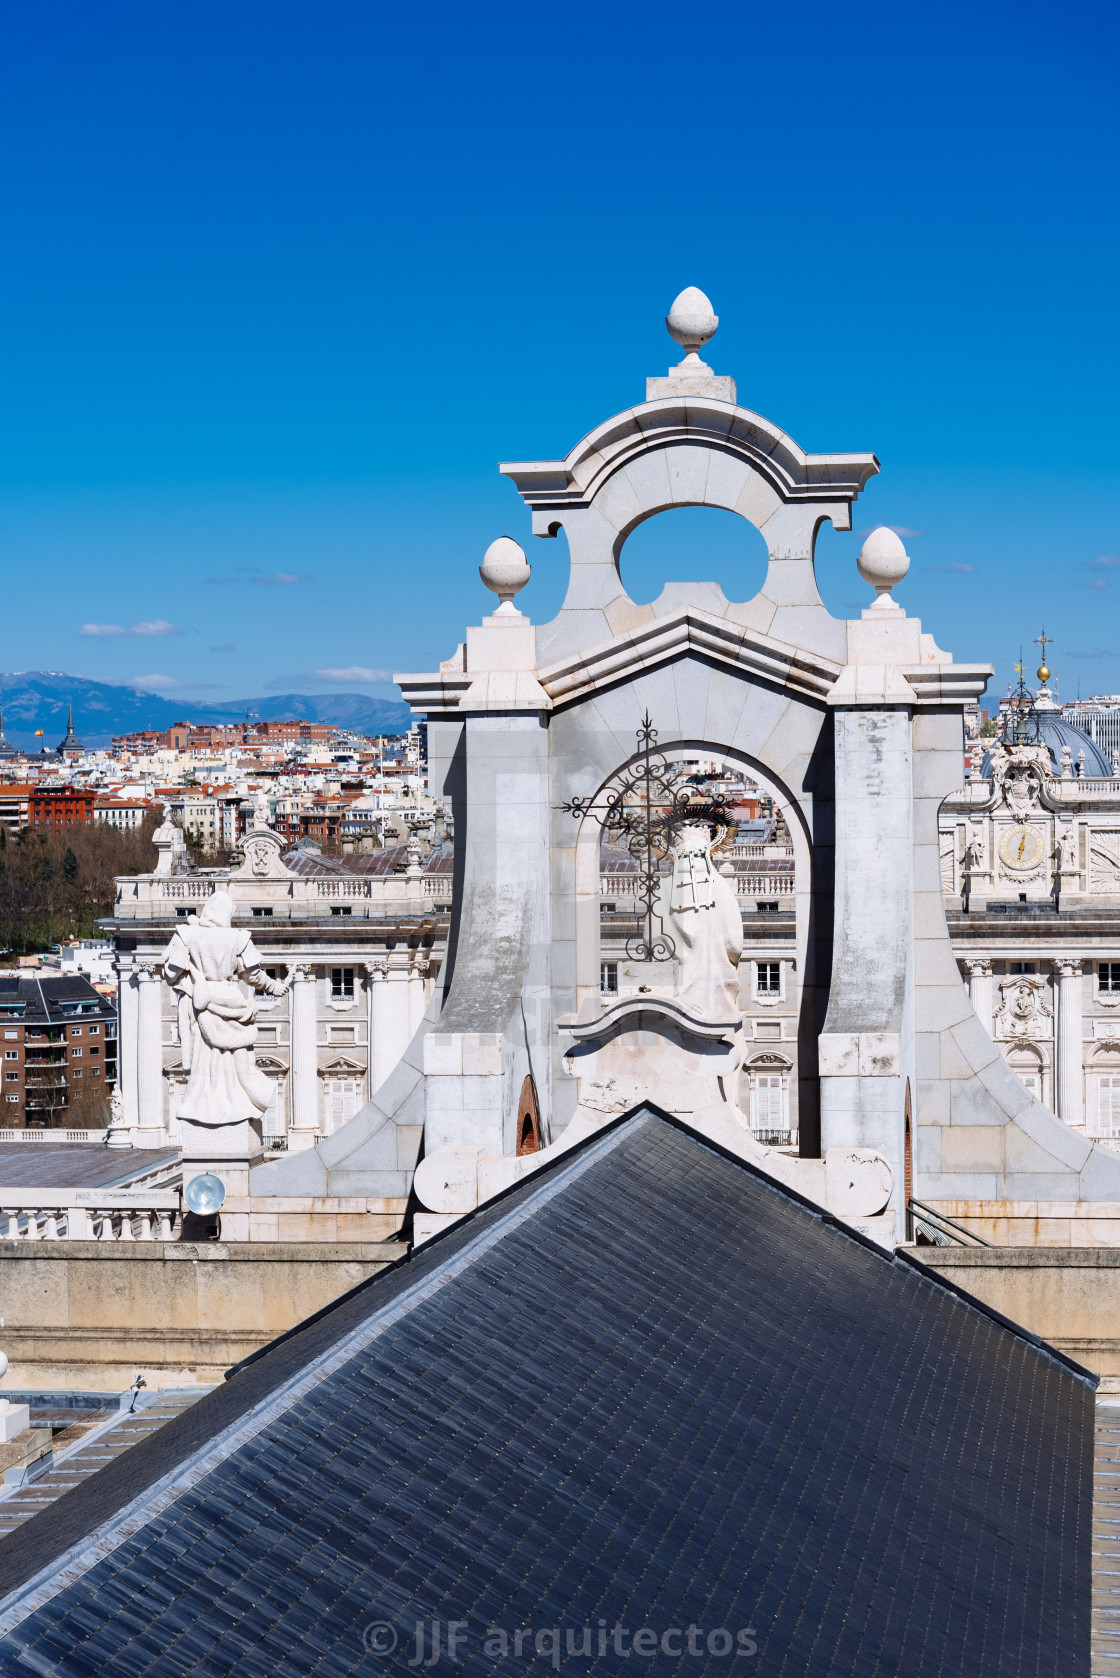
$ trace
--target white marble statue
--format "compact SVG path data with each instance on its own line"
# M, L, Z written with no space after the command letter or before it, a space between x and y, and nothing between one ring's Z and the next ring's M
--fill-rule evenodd
M662 920L675 942L679 971L679 999L694 1012L709 1019L726 1019L739 1011L738 963L744 946L741 916L734 885L720 874L712 858L713 837L706 822L681 826L674 836L672 876L662 889Z
M271 980L260 968L261 959L247 929L232 928L233 901L227 892L214 891L198 918L192 917L171 937L163 963L164 976L179 998L179 1024L183 1066L191 1075L178 1116L211 1126L230 1125L261 1117L273 1095L273 1083L255 1067L252 1051L257 1037L254 997L238 981L243 978L253 988L277 997L287 990L289 981Z
M153 843L157 852L156 874L168 874L180 871L180 865L186 855L185 839L182 829L174 823L171 817L169 807L165 805L163 819L153 834Z

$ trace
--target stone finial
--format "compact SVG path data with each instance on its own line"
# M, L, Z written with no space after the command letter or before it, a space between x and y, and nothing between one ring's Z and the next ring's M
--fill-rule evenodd
M857 567L862 578L876 589L876 599L871 609L878 612L903 610L891 596L892 587L904 579L910 567L910 559L900 538L889 527L881 526L873 530L865 540L857 561Z
M485 586L500 598L495 615L518 617L522 615L513 604L514 597L530 580L531 568L520 545L510 537L502 536L490 544L485 553L479 574Z
M704 365L699 360L698 351L715 335L719 321L707 296L696 287L689 286L676 297L666 318L666 326L670 335L686 352L686 358L695 363L698 371Z
M669 335L686 351L683 359L669 370L667 377L647 379L647 401L694 396L728 402L734 405L737 399L735 381L727 376L719 376L700 358L699 351L715 334L720 322L707 296L696 287L688 287L675 298L665 322Z

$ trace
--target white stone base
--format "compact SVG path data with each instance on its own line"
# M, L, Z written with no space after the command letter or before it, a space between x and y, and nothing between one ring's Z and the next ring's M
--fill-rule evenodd
M0 1443L8 1443L19 1434L30 1427L29 1405L25 1404L13 1404L6 1400L0 1400Z
M260 1120L247 1120L233 1125L213 1126L183 1118L180 1124L184 1187L196 1176L210 1171L220 1177L226 1188L227 1198L248 1195L249 1169L263 1161L263 1136Z

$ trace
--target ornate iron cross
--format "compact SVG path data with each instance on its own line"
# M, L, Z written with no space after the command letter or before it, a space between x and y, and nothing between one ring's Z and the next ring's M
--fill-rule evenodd
M671 850L675 830L686 823L731 825L733 818L724 804L699 798L677 767L671 764L657 745L658 734L647 711L636 733L638 756L600 805L591 797L574 797L559 807L579 820L592 815L603 830L627 848L637 865L639 914L644 923L643 933L626 941L626 957L636 961L669 961L676 953L675 941L661 923L656 908L661 882L660 862Z

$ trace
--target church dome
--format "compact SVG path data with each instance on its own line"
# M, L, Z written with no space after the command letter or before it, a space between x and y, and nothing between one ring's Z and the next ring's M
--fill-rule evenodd
M1044 687L1038 695L1024 723L1024 732L1017 743L1044 745L1048 751L1053 775L1059 778L1062 772L1062 749L1068 745L1072 772L1078 774L1080 753L1084 753L1083 774L1088 778L1113 778L1112 764L1103 750L1085 731L1066 721ZM992 777L990 752L985 752L981 766L981 777L989 781Z

